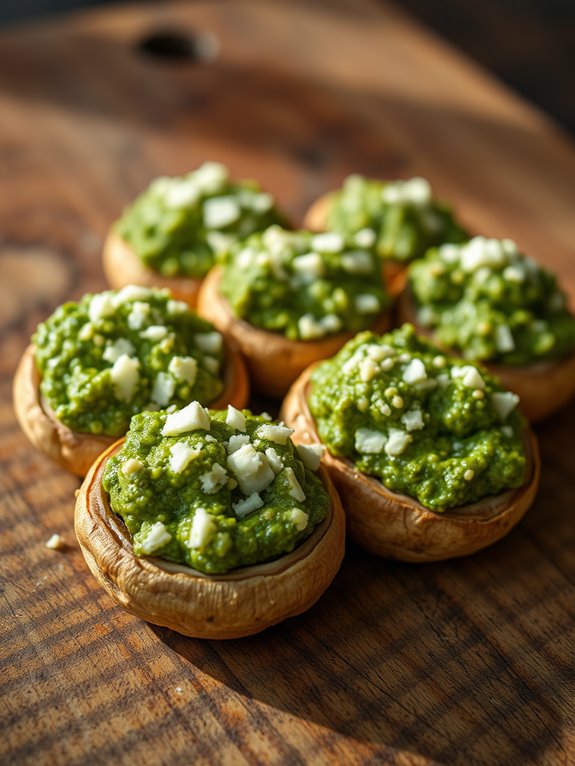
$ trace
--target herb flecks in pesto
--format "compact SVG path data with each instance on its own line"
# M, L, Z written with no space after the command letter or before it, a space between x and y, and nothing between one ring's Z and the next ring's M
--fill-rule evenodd
M227 412L207 412L196 402L171 414L145 412L134 417L121 451L107 462L103 480L113 510L122 517L131 535L136 555L154 555L211 574L224 573L230 570L272 560L290 552L309 536L327 514L329 499L320 479L307 468L290 438L292 429L271 423L263 417L229 407Z
M411 324L381 337L370 332L357 335L334 358L320 364L313 374L309 405L322 441L334 456L350 459L362 473L378 477L388 489L411 496L431 510L442 511L520 486L525 481L526 459L521 436L524 421L516 408L519 397L502 389L495 379L484 370L461 360L444 356L433 345L417 336Z
M499 240L476 237L463 246L446 245L429 251L424 258L410 266L409 283L416 305L418 322L431 330L439 343L459 351L466 359L489 360L515 365L524 365L544 360L559 358L575 350L575 317L568 311L566 297L557 284L555 276L518 251L516 244L510 240Z
M430 186L426 179L420 178L391 182L365 178L358 175L352 175L346 179L341 189L332 194L327 219L327 228L356 238L358 242L372 241L380 257L386 260L406 262L422 256L429 247L447 242L460 242L467 239L467 233L455 220L449 207L433 198Z
M252 181L232 182L226 168L219 163L209 162L183 177L162 177L155 180L125 211L116 225L117 234L129 244L145 265L166 277L183 276L201 279L213 265L215 255L235 241L275 223L284 223L284 218L277 210L270 194L262 192L258 184Z
M156 409L174 404L180 406L195 398L206 404L217 398L223 389L223 336L208 322L195 315L185 303L172 300L168 291L128 286L121 290L86 295L78 302L65 303L37 328L34 338L36 363L41 376L41 392L59 421L77 432L118 436L127 430L131 416L143 409Z
M306 231L290 232L276 226L233 246L223 258L223 272L220 288L235 315L260 328L282 334L292 340L312 340L340 332L355 331L368 328L388 305L389 300L382 282L379 265L371 247L360 247L336 233L313 234Z

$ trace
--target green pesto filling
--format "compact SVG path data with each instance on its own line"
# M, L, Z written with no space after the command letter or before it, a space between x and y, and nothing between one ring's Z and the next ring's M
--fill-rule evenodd
M85 295L79 303L68 302L59 307L52 316L38 326L34 338L36 363L41 375L41 392L59 421L78 432L118 436L126 432L133 414L144 409L156 409L174 404L181 406L194 398L206 404L214 400L223 390L223 356L222 337L211 324L191 312L185 303L171 300L168 291L129 286L117 292L109 291L95 295Z
M432 331L436 340L443 345L458 350L466 359L491 360L513 365L522 365L561 357L575 350L575 317L568 311L566 297L557 284L555 276L519 252L516 245L510 240L498 240L476 237L464 246L447 245L433 250L410 267L409 283L416 305L418 322Z
M386 260L405 262L421 257L429 247L447 242L462 242L468 238L468 234L455 220L450 208L445 204L432 198L430 184L423 178L414 178L408 181L387 182L368 179L354 174L346 179L341 189L333 194L327 220L327 228L357 238L359 242L372 241L380 257Z
M116 225L117 234L129 244L145 265L166 277L181 276L201 279L214 264L215 255L235 241L275 223L285 223L285 218L276 210L272 196L263 192L254 181L231 182L227 169L218 163L206 163L195 171L181 177L156 179L125 211Z
M525 481L526 459L521 436L524 422L516 407L518 396L503 390L496 380L483 369L454 358L444 356L431 344L416 335L412 325L405 325L383 337L367 332L356 336L332 359L322 363L313 374L309 406L322 441L334 455L351 460L360 471L379 478L389 490L411 496L433 511L442 511L520 486Z
M131 534L136 555L154 555L210 574L223 573L236 568L265 562L290 552L309 536L326 515L330 501L320 479L305 466L289 437L289 428L280 439L268 430L270 422L243 410L244 430L239 430L226 422L227 413L209 411L209 430L200 428L175 435L162 435L168 414L147 412L134 416L122 450L106 464L103 486L109 494L112 510L121 516Z
M370 327L378 315L388 306L389 300L382 282L379 265L372 248L361 248L348 242L338 233L313 234L305 231L290 232L275 226L262 233L255 234L242 243L235 244L223 257L223 273L220 285L221 293L227 300L234 314L257 327L280 333L293 340L311 340L339 332L350 331L355 332Z

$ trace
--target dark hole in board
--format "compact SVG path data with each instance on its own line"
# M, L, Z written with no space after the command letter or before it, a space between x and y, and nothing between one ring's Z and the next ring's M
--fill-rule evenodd
M215 59L219 50L217 38L209 33L194 31L184 31L173 29L160 29L147 33L137 44L138 51L146 56L167 61L197 63L206 63Z

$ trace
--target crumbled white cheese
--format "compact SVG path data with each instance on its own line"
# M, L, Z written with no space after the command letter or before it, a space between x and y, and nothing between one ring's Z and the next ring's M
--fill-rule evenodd
M164 196L165 203L168 207L177 209L186 208L193 206L197 203L201 195L200 190L193 180L193 178L187 178L185 179L171 179L172 183L166 189Z
M292 522L295 526L297 531L303 531L307 526L309 518L308 514L301 509L297 508L293 508L289 513L289 517Z
M93 325L89 322L86 322L80 330L78 334L79 340L84 341L89 341L92 339L95 330Z
M150 555L164 546L171 541L172 537L165 526L160 520L151 525L145 537L141 540L140 545L142 552L146 555Z
M122 355L132 356L135 350L134 346L128 339L122 338L118 338L112 343L108 342L103 352L103 359L113 364Z
M443 261L447 263L455 263L459 259L460 253L460 249L457 245L451 244L443 244L439 249L439 254Z
M334 314L329 314L317 320L312 314L304 314L298 321L298 328L300 336L304 340L310 340L322 337L329 333L336 332L341 328L342 324L340 318Z
M271 194L265 192L261 192L253 195L251 201L251 207L255 212L260 213L264 213L268 211L272 208L273 204L273 198Z
M263 507L264 503L260 496L257 492L253 492L246 498L237 502L232 504L232 507L237 517L241 519L259 508Z
M89 311L89 317L91 322L96 323L105 318L113 314L115 310L115 303L112 295L108 292L104 292L93 296L90 302Z
M496 392L491 395L491 401L496 412L501 419L505 420L512 411L518 404L520 400L519 396L517 394L510 392Z
M405 426L408 431L418 430L424 428L424 423L421 408L414 408L407 411L400 417Z
M211 249L216 253L226 252L235 241L233 236L217 231L208 231L206 234L206 239Z
M515 347L513 336L509 327L503 324L504 325L497 325L495 332L495 339L497 350L501 353L505 353L513 351Z
M245 417L242 412L237 409L231 405L228 405L227 413L226 418L226 424L238 431L245 432L246 428L246 421Z
M343 254L341 258L342 267L347 273L361 275L372 274L374 270L374 259L370 253L363 251L351 251Z
M381 369L384 371L389 371L394 367L395 363L395 362L394 358L390 357L383 359L380 365Z
M140 337L150 340L155 341L159 341L166 337L168 330L165 326L161 325L151 325L144 330L140 332Z
M355 299L355 306L357 311L362 314L377 313L381 308L379 299L375 295L366 293L362 294L358 294Z
M187 383L191 386L194 384L197 376L197 369L198 367L196 358L190 357L174 356L170 361L168 368L169 373L177 380Z
M385 451L388 456L396 456L401 454L413 439L411 435L399 429L395 429L391 428L389 432L389 436L385 446Z
M427 375L425 366L421 359L417 358L413 358L406 366L403 371L402 375L403 381L409 384L414 384L422 381L426 379Z
M241 214L241 209L236 199L232 196L221 196L205 200L203 204L203 216L204 224L207 229L219 229L224 228L238 220Z
M238 435L233 435L229 438L227 448L228 454L232 454L238 450L243 446L250 443L250 437L246 434L236 434Z
M147 301L152 297L153 291L149 288L137 285L127 285L118 292L114 298L115 305L119 305L126 302L139 301Z
M502 265L505 261L505 257L502 246L498 240L486 238L479 236L472 239L460 249L460 260L461 268L466 272L472 272L477 270L482 267L490 267Z
M139 381L139 373L140 363L138 359L129 357L127 354L122 354L114 363L110 371L110 376L115 388L115 393L117 398L122 401L129 402L133 397Z
M174 395L175 387L175 381L170 375L164 372L159 372L156 376L152 387L151 396L152 401L159 405L161 407L166 407Z
M173 444L170 448L169 466L174 473L180 473L184 471L192 460L200 454L202 449L201 444L199 444L192 446L182 440Z
M312 471L317 471L320 465L321 458L325 451L325 446L321 444L313 444L307 445L301 444L297 444L296 447L300 457L305 467Z
M212 332L195 334L194 339L194 344L201 350L211 354L221 352L223 341L223 336L217 330Z
M229 455L227 459L228 468L232 471L237 479L242 492L246 495L263 490L273 481L275 475L271 468L265 455L255 450L253 446L248 444L243 446L238 450Z
M122 464L121 471L124 475L129 476L139 471L143 468L143 464L138 460L134 458L129 458Z
M451 371L451 378L456 379L461 378L464 386L475 389L485 389L485 383L477 368L470 365L465 365L460 367L453 367Z
M131 330L140 330L148 319L150 312L150 304L142 301L136 301L132 304L132 308L127 319L128 325Z
M316 250L326 253L337 253L341 252L344 246L344 239L339 233L333 232L327 232L323 233L317 234L312 238L312 247Z
M342 326L342 322L340 318L335 314L327 314L319 320L319 322L324 331L324 334L333 333L338 332Z
M305 502L306 497L296 476L294 470L290 467L286 467L285 472L290 496L294 498L298 502Z
M367 356L375 361L381 361L394 355L394 349L388 345L368 344L363 347Z
M52 550L58 550L64 547L64 543L63 539L59 534L55 533L45 542L45 547Z
M375 244L376 238L376 234L374 230L369 228L365 228L358 231L355 235L354 241L359 247L364 248L371 248Z
M229 173L227 167L222 163L211 161L203 163L200 167L195 170L192 175L194 181L204 194L213 194L222 190L229 178Z
M505 268L503 272L503 278L508 281L512 282L521 283L525 281L526 275L526 271L520 267L516 264L517 265L511 265Z
M256 432L256 436L261 439L271 441L281 445L285 445L290 437L293 433L294 429L284 425L277 425L265 424L260 426L259 426Z
M279 473L284 467L282 458L274 448L270 447L265 450L265 454L268 460L270 466L275 474Z
M519 252L517 244L512 240L508 238L501 240L501 245L506 255L514 255Z
M169 315L175 316L187 312L189 309L188 305L183 301L176 300L170 299L167 304L167 310ZM138 304L134 304L134 308L135 306Z
M208 543L216 529L212 516L202 507L198 507L195 512L190 531L189 537L187 543L189 548L194 549L201 549Z
M383 450L388 437L383 433L372 429L364 428L358 428L355 433L355 449L362 454L380 454Z
M181 410L168 414L162 431L162 435L167 436L171 436L195 430L202 429L208 431L210 430L210 418L206 411L199 402L193 401Z
M322 277L325 273L325 264L320 254L313 252L311 252L297 257L293 259L292 264L295 271L302 275L313 279Z
M389 417L391 414L391 409L388 404L382 401L383 400L378 400L376 404L379 410L384 416Z
M380 368L373 360L369 358L364 358L359 364L359 373L360 379L364 382L368 382L378 375Z
M386 184L382 192L382 200L388 204L409 204L420 207L426 206L430 203L432 195L430 183L425 179L420 177L415 177L406 181L398 181Z
M214 463L211 468L210 471L200 476L202 491L207 494L214 494L226 483L228 478L226 469L218 463Z

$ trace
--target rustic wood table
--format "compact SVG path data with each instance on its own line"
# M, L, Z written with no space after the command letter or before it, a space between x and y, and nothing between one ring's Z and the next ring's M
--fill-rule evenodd
M117 608L89 574L72 532L75 479L56 468L30 447L13 419L10 388L15 364L34 328L59 302L105 286L99 256L105 231L121 209L154 175L183 173L207 158L228 162L237 176L255 176L298 218L313 199L353 171L386 176L425 174L477 232L515 238L525 250L558 270L572 295L575 288L575 155L572 145L548 120L385 2L245 2L241 0L123 7L7 31L0 34L0 128L1 530L0 761L4 764L359 764L575 764L575 460L575 405L539 428L544 466L540 495L527 517L506 540L471 558L421 567L380 560L351 545L339 575L321 601L308 613L252 638L223 642L193 640L142 622ZM154 58L137 44L152 32L168 28L195 35L198 61ZM63 551L48 551L44 542L56 531L67 541Z

